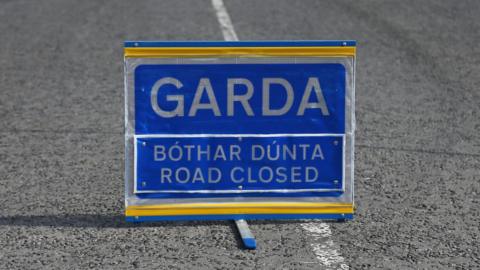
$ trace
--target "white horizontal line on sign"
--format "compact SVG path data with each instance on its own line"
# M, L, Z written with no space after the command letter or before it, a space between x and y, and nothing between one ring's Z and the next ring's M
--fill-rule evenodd
M294 189L296 190L290 189L272 189L270 190L154 190L136 191L136 193L195 193L210 194L208 193L217 194L243 193L291 193L314 192L340 192L344 189Z
M248 137L330 137L334 136L338 137L342 137L346 134L340 133L329 133L313 134L308 134L146 134L134 135L134 139L147 138L186 138L209 137L231 137L235 138Z

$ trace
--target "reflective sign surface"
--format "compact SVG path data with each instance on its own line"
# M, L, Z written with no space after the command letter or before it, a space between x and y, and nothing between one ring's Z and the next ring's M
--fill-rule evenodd
M125 42L125 49L125 190L126 214L132 221L159 220L254 218L351 218L353 211L354 81L355 42L320 41L304 42Z

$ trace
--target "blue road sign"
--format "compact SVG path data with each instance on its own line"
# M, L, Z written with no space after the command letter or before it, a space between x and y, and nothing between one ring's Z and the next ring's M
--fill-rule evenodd
M137 156L136 179L136 193L154 193L149 197L164 197L172 193L201 193L205 196L215 196L219 194L257 193L256 196L267 196L271 193L287 193L291 196L317 196L322 193L335 194L339 195L343 187L343 136L323 136L319 135L301 136L278 135L257 137L253 134L242 137L235 135L222 137L186 136L137 137L136 142Z
M346 73L344 66L338 63L317 64L186 64L164 65L139 65L135 71L135 134L240 134L301 133L331 133L340 134L345 132L345 95Z
M289 196L339 196L343 189L343 180L345 117L345 95L346 73L343 65L336 63L315 63L311 64L187 64L165 65L139 65L135 71L135 130L136 134L135 153L135 191L139 196L154 198L195 196L212 197L243 194L259 196L276 196L280 193Z
M127 220L134 221L175 220L188 220L300 218L315 218L342 219L351 218L353 213L354 89L356 44L352 41L164 42L132 41L125 43L124 53L125 59L125 199Z

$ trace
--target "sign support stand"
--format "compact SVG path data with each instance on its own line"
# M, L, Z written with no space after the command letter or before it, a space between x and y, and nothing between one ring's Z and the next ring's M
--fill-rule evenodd
M242 239L245 248L248 249L256 249L256 241L248 226L248 223L243 219L237 219L239 220L235 220L235 223Z

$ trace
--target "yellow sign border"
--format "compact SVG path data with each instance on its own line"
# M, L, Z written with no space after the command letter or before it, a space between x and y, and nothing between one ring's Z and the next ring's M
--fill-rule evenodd
M189 215L221 215L244 214L351 214L355 211L352 203L330 203L274 202L262 203L258 201L253 203L190 203L168 204L154 205L132 206L128 206L125 212L126 216L166 216Z
M124 54L125 58L157 58L180 57L238 57L242 56L255 57L273 56L292 57L305 57L309 56L330 57L354 57L356 53L356 47L350 46L335 46L325 47L315 46L307 47L302 47L128 47L124 48Z

